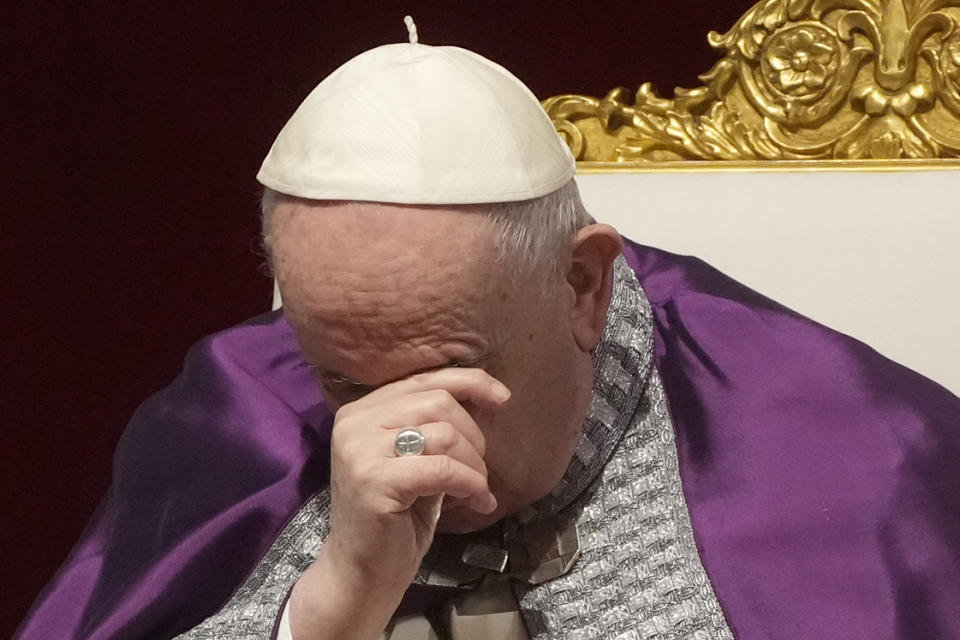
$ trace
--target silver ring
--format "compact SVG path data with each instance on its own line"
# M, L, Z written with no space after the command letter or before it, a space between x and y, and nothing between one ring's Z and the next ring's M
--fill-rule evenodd
M411 428L405 428L396 435L394 443L394 451L399 456L414 456L422 454L426 445L426 438L417 429Z

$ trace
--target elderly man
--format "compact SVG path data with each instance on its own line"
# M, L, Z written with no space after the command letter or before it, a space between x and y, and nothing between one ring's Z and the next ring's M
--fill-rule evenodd
M933 638L960 637L960 493L953 465L960 454L960 400L929 381L725 278L701 263L622 241L613 228L591 221L576 193L573 160L533 96L504 69L466 50L419 45L412 42L367 51L338 69L311 93L280 134L262 167L264 236L284 300L284 310L217 335L193 349L181 378L139 410L118 448L113 488L75 550L21 627L21 638L378 638Z

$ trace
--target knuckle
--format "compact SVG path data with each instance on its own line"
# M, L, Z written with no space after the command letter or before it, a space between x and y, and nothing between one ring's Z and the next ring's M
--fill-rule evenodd
M433 437L438 448L445 451L453 448L457 443L459 439L459 435L451 424L447 422L439 422L437 426L436 432Z
M443 455L434 456L434 472L438 481L445 484L449 482L454 478L455 474L452 461L448 456Z
M431 390L429 398L432 406L438 410L449 410L454 405L459 406L450 392L445 389L436 389L432 391Z
M447 389L443 388L439 388L431 391L431 395L434 401L439 402L449 402L454 400L452 395Z

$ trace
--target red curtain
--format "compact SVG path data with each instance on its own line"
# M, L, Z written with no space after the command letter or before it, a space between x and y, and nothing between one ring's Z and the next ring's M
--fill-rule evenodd
M353 55L380 44L405 40L404 11L414 14L422 43L463 45L507 66L541 98L560 93L602 95L619 84L633 89L647 80L669 95L674 85L694 86L718 56L705 43L709 29L725 30L752 4L746 0L688 3L673 2L585 3L428 1L327 3L311 0L302 2L168 3L23 3L4 12L0 61L3 152L0 156L2 284L2 354L0 478L4 500L0 568L0 637L9 637L36 595L65 557L109 483L111 452L133 408L176 375L187 347L202 336L269 309L271 286L259 269L256 171L275 134L305 95L324 76Z

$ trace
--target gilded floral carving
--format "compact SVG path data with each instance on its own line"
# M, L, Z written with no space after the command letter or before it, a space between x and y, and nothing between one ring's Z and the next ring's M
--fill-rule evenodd
M785 94L796 96L804 96L818 93L824 86L828 78L834 75L839 57L832 37L825 29L805 26L777 34L771 38L762 60L765 76L774 87Z
M543 104L579 160L606 161L716 160L932 157L957 157L960 150L960 0L763 0L750 9L726 34L709 33L709 43L726 54L702 79L703 87L676 90L673 99L659 97L648 83L632 94L620 87L601 98L571 95L554 96Z

